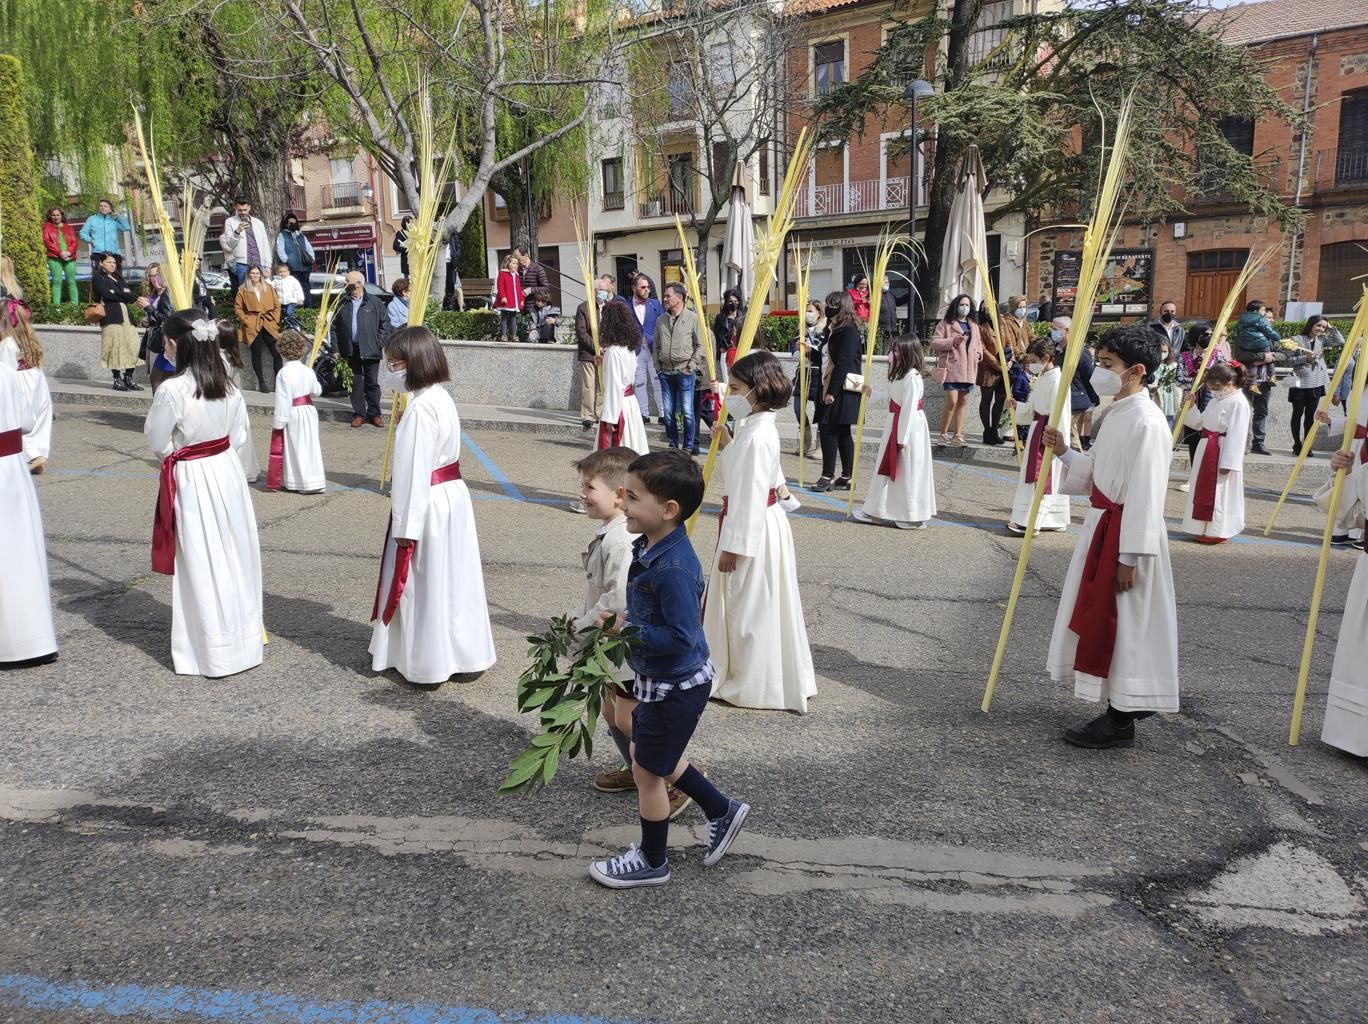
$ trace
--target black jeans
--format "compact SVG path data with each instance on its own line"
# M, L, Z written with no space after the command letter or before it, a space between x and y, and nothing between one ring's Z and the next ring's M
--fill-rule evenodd
M984 428L985 442L1000 438L999 428L1005 403L1005 395L1000 381L997 385L980 388L979 414Z
M837 457L839 453L842 470L841 477L850 477L854 458L854 444L851 424L830 424L822 423L819 427L819 434L822 453L822 477L833 478Z
M311 293L311 283L310 281L311 271L307 269L297 270L292 269L291 274L300 285L304 296L303 306L307 308L315 305L314 298Z
M347 360L353 372L353 381L350 397L354 415L370 420L381 416L379 374L381 359L366 360L353 356Z
M1314 388L1289 388L1288 394L1291 407L1291 429L1294 451L1299 453L1306 436L1310 431L1314 422L1315 412L1320 401L1325 395L1325 387Z
M1274 386L1272 381L1262 383L1259 389L1260 393L1256 394L1246 388L1244 393L1250 403L1252 414L1250 429L1253 447L1263 447L1266 435L1266 422L1268 411L1270 392Z
M275 375L279 373L283 365L281 357L276 344L276 339L263 329L252 342L250 347L252 366L259 385L259 391L266 392L273 389ZM263 371L263 354L269 350L273 366L273 372L271 380L272 388L268 388Z

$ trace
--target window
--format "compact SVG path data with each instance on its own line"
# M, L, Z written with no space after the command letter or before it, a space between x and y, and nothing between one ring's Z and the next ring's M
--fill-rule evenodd
M668 155L669 209L665 212L685 214L692 212L694 191L694 158L692 153L677 153Z
M1368 273L1368 238L1360 240L1337 243L1322 246L1320 252L1320 267L1316 298L1323 302L1325 314L1352 315L1354 307L1362 293L1362 282L1353 279Z
M1206 154L1199 159L1204 168L1196 181L1199 192L1211 194L1209 198L1219 201L1229 198L1229 192L1224 188L1229 173L1227 157L1216 157L1209 144ZM1217 131L1235 152L1247 157L1252 157L1254 150L1254 122L1248 118L1236 116L1220 118L1215 125Z
M346 159L330 158L329 162L330 168L330 179L333 184L343 184L355 182L356 176L352 159Z
M691 90L687 68L679 64L671 64L668 70L668 78L669 114L672 119L687 116L690 109Z
M1337 185L1358 184L1368 183L1368 89L1343 94L1341 99L1335 181Z
M1217 122L1218 129L1229 145L1238 152L1246 156L1252 156L1254 151L1254 122L1251 118L1239 117L1224 117Z
M968 42L968 59L973 65L984 61L1005 38L1006 30L1001 27L1003 22L1012 15L1013 0L991 0L982 4L975 29Z
M819 187L833 185L841 185L844 181L844 149L839 146L827 146L819 149L815 156L814 184Z
M759 194L767 196L771 194L770 157L770 140L765 139L758 151L758 160Z
M1248 249L1222 249L1187 253L1187 273L1183 309L1185 317L1194 319L1215 317L1248 258ZM1247 297L1243 293L1237 300L1236 309L1242 309Z
M845 82L845 42L840 40L818 44L813 47L814 87L817 94L826 95L834 85Z
M729 172L728 161L734 159L732 146L727 140L718 140L712 144L712 184L730 186L732 176L735 172L733 167Z
M601 167L603 195L603 209L608 210L623 210L625 201L624 191L624 171L622 158L602 160Z

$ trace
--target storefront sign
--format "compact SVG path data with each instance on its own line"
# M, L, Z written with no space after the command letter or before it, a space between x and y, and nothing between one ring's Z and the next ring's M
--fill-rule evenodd
M373 226L368 225L348 225L339 227L314 229L304 232L316 250L354 249L372 247L375 242Z
M1098 297L1093 309L1093 317L1101 319L1148 315L1152 301L1152 290L1154 251L1149 249L1118 249L1113 251L1103 271ZM1053 304L1056 315L1074 315L1080 273L1081 253L1076 251L1061 251L1054 254Z

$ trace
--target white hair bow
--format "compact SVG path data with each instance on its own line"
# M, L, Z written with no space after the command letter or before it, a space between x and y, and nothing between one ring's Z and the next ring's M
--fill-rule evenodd
M192 327L192 336L197 340L204 342L213 341L217 333L217 322L200 319L193 322Z

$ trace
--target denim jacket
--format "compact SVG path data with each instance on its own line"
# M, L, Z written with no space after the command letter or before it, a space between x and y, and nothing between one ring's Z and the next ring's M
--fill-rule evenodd
M633 559L628 575L627 598L627 622L639 630L640 646L634 649L629 659L631 666L638 674L663 682L678 682L692 677L708 659L709 653L701 622L701 606L704 584L700 563L682 524L648 550L646 536L639 537L633 544Z

